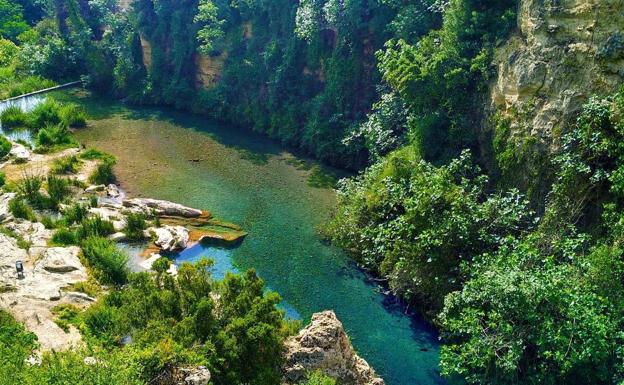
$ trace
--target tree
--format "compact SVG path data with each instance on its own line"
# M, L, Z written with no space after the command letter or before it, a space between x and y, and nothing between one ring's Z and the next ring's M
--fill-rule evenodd
M29 26L24 20L22 7L20 5L9 0L0 0L0 37L11 40L15 42L20 34L28 30Z
M444 341L441 357L441 367L444 375L459 375L473 384L613 384L622 382L621 363L617 348L624 342L622 308L624 262L620 247L598 246L587 254L582 253L586 238L572 235L551 243L545 243L540 234L536 233L523 240L508 239L498 252L480 256L469 270L470 278L460 291L448 295L440 320ZM612 279L604 279L605 270Z
M195 23L200 23L201 27L197 33L197 39L200 44L199 51L205 54L210 54L213 50L215 41L224 35L222 28L224 21L218 19L218 9L212 0L200 0L197 14L194 19Z

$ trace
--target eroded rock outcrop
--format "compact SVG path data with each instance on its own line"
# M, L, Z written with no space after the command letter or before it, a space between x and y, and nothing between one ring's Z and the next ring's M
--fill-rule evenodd
M494 110L500 117L509 119L511 139L517 142L528 136L541 140L542 150L557 149L559 137L575 119L582 105L594 94L604 95L617 91L624 80L624 3L620 0L521 0L518 15L519 34L508 41L506 45L497 50L498 79L492 90L491 97Z
M189 240L189 232L185 227L179 226L170 226L166 225L158 228L151 228L148 230L150 234L153 234L155 238L154 242L163 252L178 251L186 248Z
M384 380L377 376L367 362L356 354L346 334L342 324L337 318L334 312L330 311L313 314L310 324L297 335L286 341L286 363L284 369L284 377L283 381L289 384L293 384L303 379L310 370L320 370L328 375L338 379L341 384L350 385L384 385Z

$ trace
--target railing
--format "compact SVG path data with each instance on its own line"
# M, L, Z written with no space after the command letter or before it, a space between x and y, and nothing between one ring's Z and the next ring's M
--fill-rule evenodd
M80 84L81 84L81 81L76 81L68 83L67 83L60 85L39 90L28 93L13 97L0 101L0 103L8 102L26 97L35 95L55 90L73 86Z

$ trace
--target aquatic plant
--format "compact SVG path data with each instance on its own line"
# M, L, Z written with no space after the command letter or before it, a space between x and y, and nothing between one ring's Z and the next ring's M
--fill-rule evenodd
M0 115L0 122L2 123L2 127L5 128L25 127L27 123L27 117L26 115L19 106L13 105L6 108Z
M113 167L116 161L108 159L106 159L101 163L99 164L93 174L89 178L89 182L95 184L110 184L115 181L115 177L113 171Z
M48 151L54 147L58 148L73 147L77 146L78 144L67 127L62 124L58 124L54 125L49 125L39 131L36 138L37 152L44 152Z

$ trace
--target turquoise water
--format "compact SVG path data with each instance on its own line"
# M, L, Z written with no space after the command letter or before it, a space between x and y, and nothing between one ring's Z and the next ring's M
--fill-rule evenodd
M170 200L211 211L215 216L242 226L250 234L241 245L232 249L222 249L208 246L196 246L178 256L178 260L194 260L202 255L212 256L217 262L214 274L217 278L229 270L240 271L254 267L271 289L277 291L284 298L288 315L306 320L315 312L332 308L343 323L356 349L384 378L389 385L442 384L437 370L439 355L437 337L434 331L416 317L406 315L403 307L386 295L338 249L320 241L315 228L329 218L335 205L335 193L332 189L311 187L308 182L313 162L298 158L275 142L249 132L187 114L162 109L130 108L116 102L89 99L85 97L79 100L93 117L87 128L77 133L78 139L86 144L115 154L119 160L116 172L123 188L132 196L147 196ZM75 100L75 96L63 96Z

